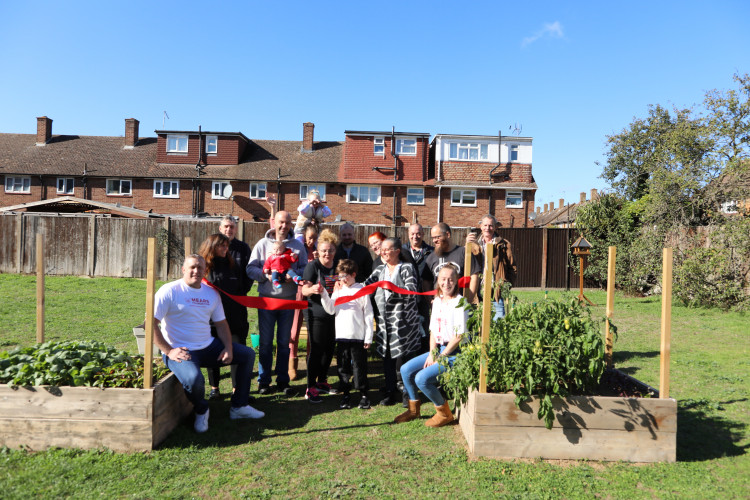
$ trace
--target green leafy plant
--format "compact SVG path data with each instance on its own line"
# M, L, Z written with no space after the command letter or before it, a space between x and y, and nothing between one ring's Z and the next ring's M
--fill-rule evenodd
M511 391L516 395L515 402L517 406L531 396L540 398L539 418L544 420L547 428L551 428L554 420L552 397L557 396L565 397L572 393L589 393L597 387L605 368L604 347L600 324L592 318L590 312L574 298L543 300L538 303L522 303L512 300L505 318L492 323L485 355L481 343L478 313L473 314L469 324L470 340L464 344L452 367L443 374L441 381L447 393L459 403L466 401L470 389L478 386L480 362L487 360L487 384L489 392L502 392Z
M144 360L142 356L133 356L99 342L69 342L48 342L29 347L20 347L13 350L0 352L0 382L15 386L34 385L71 386L122 387L143 387ZM153 371L154 381L158 380L169 371L162 365L157 365Z

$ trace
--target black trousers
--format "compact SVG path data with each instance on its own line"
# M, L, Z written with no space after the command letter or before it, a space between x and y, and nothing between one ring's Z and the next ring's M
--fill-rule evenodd
M391 357L390 347L386 347L386 354L383 361L385 384L385 393L391 393L396 391L402 383L402 379L400 369L402 365L414 357L414 353L403 355L395 359Z
M337 361L339 380L339 388L345 394L349 394L352 387L350 381L353 377L353 387L364 395L369 389L367 366L367 351L364 347L364 341L337 341Z
M327 378L327 374L332 361L335 349L335 316L317 317L312 314L307 314L308 326L308 343L310 347L307 362L307 387L314 387L318 382L326 382Z
M209 384L212 387L219 387L220 375L220 367L207 368ZM234 343L238 343L242 345L246 345L247 337L247 332L244 336L232 333L232 340ZM233 388L237 387L236 380L236 365L232 364L230 370ZM215 331L212 327L212 335L216 337Z

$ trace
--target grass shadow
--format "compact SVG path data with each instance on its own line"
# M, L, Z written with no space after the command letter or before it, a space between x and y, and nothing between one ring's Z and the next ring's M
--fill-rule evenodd
M747 398L717 403L713 403L707 400L688 400L678 401L677 456L677 460L688 462L707 461L723 457L739 456L748 453L749 445L740 445L748 426L744 422L731 421L716 413L723 410L724 406L747 401Z

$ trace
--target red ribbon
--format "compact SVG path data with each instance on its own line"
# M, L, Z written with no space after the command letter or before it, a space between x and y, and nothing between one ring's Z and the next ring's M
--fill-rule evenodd
M437 294L435 289L427 292L417 292L401 288L388 281L379 281L372 284L365 286L353 295L341 297L337 298L333 305L337 306L346 303L366 295L374 293L377 288L383 288L399 294L429 296ZM470 277L463 277L459 279L458 285L463 288L467 287L470 281Z
M300 301L262 297L240 296L230 294L222 290L208 281L204 278L201 282L212 288L229 297L236 302L249 308L269 310L283 310L306 309L308 305L307 301Z
M308 302L294 300L258 297L232 295L222 290L204 278L201 282L227 296L236 302L249 308L269 310L285 310L304 309L308 308ZM351 301L366 295L374 293L377 288L383 288L399 294L412 295L422 295L426 296L435 295L436 290L425 292L416 292L401 288L388 281L380 281L366 286L353 295L337 298L334 304L337 306ZM459 279L458 286L462 288L467 287L470 281L470 277L463 277Z

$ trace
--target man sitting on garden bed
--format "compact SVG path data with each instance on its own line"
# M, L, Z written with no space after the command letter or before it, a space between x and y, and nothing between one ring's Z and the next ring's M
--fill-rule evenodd
M237 365L237 385L231 399L230 419L263 418L264 413L248 405L249 385L255 354L251 348L231 341L231 335L224 313L219 292L201 283L206 271L206 261L199 255L193 254L186 257L182 267L183 278L161 286L155 297L154 324L154 342L162 350L164 363L181 382L188 398L193 405L196 413L194 428L199 434L208 430L209 407L205 397L205 382L201 369L233 364ZM210 320L215 325L218 337L211 337Z

